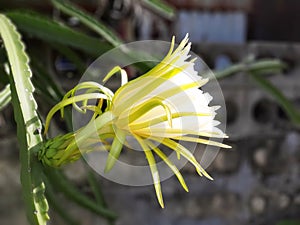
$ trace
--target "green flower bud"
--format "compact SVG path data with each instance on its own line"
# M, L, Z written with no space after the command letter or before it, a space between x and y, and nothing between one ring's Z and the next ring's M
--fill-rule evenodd
M39 153L38 157L43 163L43 164L54 167L59 167L63 165L77 160L81 157L81 153L77 146L75 141L75 137L74 133L69 133L64 135L60 135L52 139L49 139L44 145ZM76 146L76 148L72 148L72 152L68 151L68 147L71 143ZM71 156L68 157L63 157L67 155L67 154Z

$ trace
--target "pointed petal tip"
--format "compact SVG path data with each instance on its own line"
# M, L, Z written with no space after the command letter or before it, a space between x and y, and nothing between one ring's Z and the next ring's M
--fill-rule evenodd
M213 179L204 169L200 170L199 168L196 168L197 173L202 177L203 175L210 180L214 180Z
M204 174L207 179L208 177L208 179L213 181L214 180L206 171Z
M228 149L232 149L232 146L226 144L222 144L222 146L220 147Z
M181 157L181 156L179 151L176 152L177 158L179 161Z
M159 198L158 199L159 204L161 207L162 208L164 209L164 202L162 198L163 197Z
M207 82L208 84L209 78L203 78L205 79L201 79L199 82L199 87L201 87L205 85Z
M216 145L214 146L216 146L227 149L231 149L232 147L229 145L221 143L216 143Z
M112 167L110 167L106 164L105 168L104 169L104 173L106 173L110 172L111 168Z
M187 192L189 192L189 190L187 186L184 186L183 189Z
M173 35L171 41L172 43L175 42L175 35Z
M104 173L106 173L110 172L113 167L115 162L114 158L109 155L107 159L106 164L104 169Z
M196 167L196 171L198 174L198 175L202 177L203 175L201 171L198 167Z
M181 43L185 43L184 46L189 40L189 33L186 33L186 34L182 41L181 42Z
M216 106L212 106L212 107L214 110L215 111L219 110L221 107L222 106L217 105Z

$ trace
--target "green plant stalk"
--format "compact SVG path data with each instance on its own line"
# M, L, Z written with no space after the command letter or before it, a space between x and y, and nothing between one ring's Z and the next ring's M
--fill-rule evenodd
M37 113L37 105L34 99L33 94L34 89L30 79L31 77L31 71L28 62L29 60L25 52L21 38L15 27L7 17L0 14L0 32L8 57L11 68L12 75L9 76L11 92L11 96L14 109L14 114L17 125L17 134L20 147L21 177L22 190L27 216L31 225L45 225L49 217L47 213L48 209L47 201L44 195L45 186L41 178L40 174L42 170L40 169L41 163L37 161L35 155L43 141L41 133L42 125Z
M84 195L65 178L62 173L58 170L53 170L53 168L49 167L45 167L45 173L47 176L50 182L56 185L55 187L60 191L64 193L66 197L67 197L74 202L83 207L97 214L106 218L112 219L116 219L116 215L115 213L100 205L95 203L88 198Z

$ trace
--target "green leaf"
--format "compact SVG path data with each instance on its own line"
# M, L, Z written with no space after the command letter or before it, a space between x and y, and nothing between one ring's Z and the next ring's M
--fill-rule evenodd
M72 2L61 0L52 0L52 2L56 8L69 15L77 18L84 24L92 30L96 32L101 36L107 41L115 47L119 46L119 45L123 44L122 40L109 28L96 19L91 15L90 15L86 12L83 11L71 3ZM136 52L126 49L126 51L124 51L124 56L132 58L133 60L138 59L140 59L140 56ZM135 67L139 69L144 72L152 68L150 67L147 62L139 62L141 63L136 63ZM136 60L139 61L141 60Z
M264 74L275 73L281 72L286 66L284 63L279 60L275 59L261 59L261 60L250 62L244 62L233 65L223 70L219 71L214 71L214 74L215 78L219 79L227 77L240 72L244 72Z
M142 0L141 3L158 13L162 16L168 19L173 19L175 16L175 9L169 5L159 0Z
M51 183L45 179L47 187L46 194L46 195L51 207L51 209L53 208L58 214L67 224L72 225L80 225L80 223L76 221L76 219L71 215L69 213L61 203L60 199L58 198L54 190L53 189L52 185L56 185Z
M262 88L274 98L283 109L294 124L299 125L300 123L300 113L295 107L290 100L285 97L283 93L270 82L262 76L262 75L273 73L278 73L288 66L281 61L276 59L261 59L263 60L256 61L244 62L237 64L231 66L224 70L220 71L215 71L214 74L217 79L225 78L234 74L241 72L249 73L256 82Z
M257 84L273 97L277 102L283 109L286 113L292 122L297 125L300 125L300 113L295 107L289 99L287 99L283 93L269 81L260 75L255 73L250 73L252 77L257 83Z
M0 92L0 111L2 111L11 101L11 94L10 85L8 85L10 84L6 85L4 89Z
M37 13L25 11L11 11L5 13L16 25L20 30L28 34L45 41L58 43L78 49L93 55L98 56L104 53L113 47L108 44L103 42L96 38L90 37L63 24L57 22Z
M87 68L83 61L83 58L78 55L80 54L78 54L70 48L64 45L58 44L52 44L51 47L57 51L62 55L66 57L66 58L70 60L70 62L74 64L75 65L77 69L79 74L84 74L84 73Z
M57 104L62 99L64 95L64 91L58 86L49 73L50 72L45 69L45 66L41 64L37 58L31 55L31 63L34 72L33 81L37 89L37 92L42 95L46 101L47 99L49 103L53 104ZM68 129L72 131L72 112L70 108L66 108L65 111L66 116L65 117L65 121Z
M93 171L89 168L88 169L88 174L87 178L94 195L95 199L97 203L103 206L106 206L106 204L102 191L100 187L100 184L97 179ZM88 166L87 164L86 167Z
M37 225L45 224L49 218L47 213L48 209L47 201L44 195L44 187L45 187L40 175L39 162L33 157L33 153L39 150L39 147L43 141L41 134L42 125L37 113L37 105L34 99L33 94L34 88L31 82L31 71L28 62L29 60L25 52L21 38L15 27L5 15L0 14L0 32L8 57L11 68L12 75L9 76L12 100L15 119L17 123L17 130L18 140L20 147L21 173L21 178L22 190L26 208L27 216L29 220L30 224Z
M112 30L102 23L97 20L86 12L83 11L70 2L65 1L61 0L52 0L53 5L58 9L67 14L71 16L73 16L77 18L84 24L96 32L100 35L107 41L114 46L118 46L122 44L122 40L118 38L116 34Z
M113 219L117 218L116 217L115 213L91 200L79 191L59 170L53 170L53 168L48 167L50 168L45 168L45 173L47 177L52 184L55 184L55 188L59 191L61 191L68 199L89 210L93 212L106 218Z
M95 172L90 168L88 168L88 174L87 178L90 186L93 192L95 199L97 203L98 204L102 206L107 208L107 204L104 197L103 193L101 189L101 186L97 179ZM114 223L114 219L108 218L107 219L109 225L113 225ZM85 160L82 160L85 162L86 166L87 168L88 166Z
M55 104L61 100L64 94L63 90L57 85L47 70L46 70L44 65L39 62L38 58L34 57L36 56L31 55L31 60L30 65L32 66L33 74L33 81L38 92L47 99L52 103L50 104Z
M50 19L40 14L34 12L28 11L11 11L5 13L17 26L21 30L29 35L51 43L58 43L67 46L72 47L85 52L94 56L98 56L112 49L113 46L96 38L90 37L67 26L63 24ZM95 19L90 16L84 19L92 28L105 33L106 29L102 29L101 24ZM146 63L137 63L135 66L144 72L152 68ZM117 39L114 41L110 40L117 46L123 42L112 33L112 39ZM134 53L130 53L132 54L126 53L125 56L134 58L139 57ZM76 12L81 15L83 12L77 10ZM106 31L109 33L111 31Z

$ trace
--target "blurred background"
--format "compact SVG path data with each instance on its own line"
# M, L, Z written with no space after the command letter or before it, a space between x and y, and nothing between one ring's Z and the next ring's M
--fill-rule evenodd
M190 190L189 194L184 192L174 176L162 184L166 208L162 210L157 203L153 187L129 187L114 183L99 177L107 204L119 215L116 224L125 225L137 224L152 225L241 225L245 224L266 225L300 225L300 138L299 127L290 121L284 110L278 104L274 97L259 87L247 74L241 72L219 81L225 98L227 110L227 133L231 138L226 142L233 146L233 150L221 150L213 163L208 169L215 180L212 182L197 176L192 166L187 165L182 171ZM150 6L149 1L137 0L87 0L73 2L113 29L124 42L155 39L170 41L172 35L176 35L177 42L189 32L193 52L197 54L214 70L218 71L245 60L250 57L257 59L268 58L278 58L289 66L281 73L270 73L265 76L275 86L300 110L300 0L164 0L174 10L167 13ZM20 194L18 151L12 108L8 106L0 115L0 225L19 224L27 224ZM31 51L37 52L46 63L46 68L62 86L66 90L74 86L82 75L77 68L58 51L29 35L24 38ZM96 35L84 27L77 18L64 15L47 1L31 0L0 0L0 10L30 9L46 15L93 36ZM64 168L67 176L83 191L89 194L90 190L86 183L86 172L81 161ZM108 224L104 220L71 204L66 203L62 200L66 210L70 211L81 224L87 225ZM52 224L65 224L54 213ZM81 54L87 66L94 59ZM47 112L49 105L40 108Z

